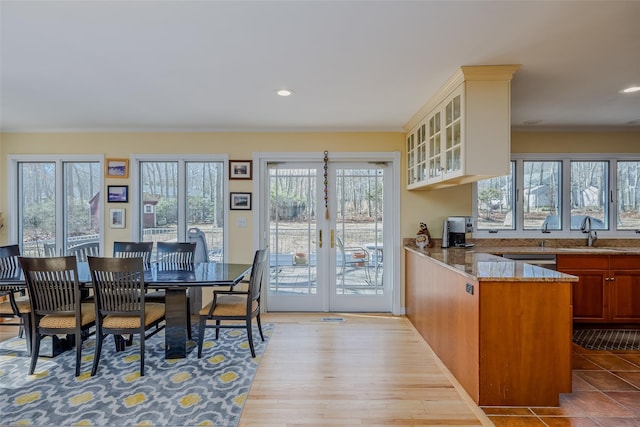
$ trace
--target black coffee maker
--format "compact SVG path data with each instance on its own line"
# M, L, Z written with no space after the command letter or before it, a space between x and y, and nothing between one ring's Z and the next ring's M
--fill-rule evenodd
M442 247L462 247L462 248L475 246L473 244L466 242L466 235L473 232L473 218L465 216L451 216L443 223L443 232Z

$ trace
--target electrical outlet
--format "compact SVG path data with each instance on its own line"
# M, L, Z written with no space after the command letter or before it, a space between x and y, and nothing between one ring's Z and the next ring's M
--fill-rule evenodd
M472 284L468 284L467 282L466 287L466 292L472 295L474 294L474 286Z

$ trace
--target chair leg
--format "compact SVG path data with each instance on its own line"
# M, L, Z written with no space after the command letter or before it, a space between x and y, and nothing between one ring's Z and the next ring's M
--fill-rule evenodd
M140 334L140 373L141 377L144 376L145 354L145 333L144 329L143 329Z
M38 332L32 333L32 343L31 362L29 371L29 375L33 374L35 369L39 352L41 336Z
M80 375L82 346L82 332L75 333L76 358L76 362L75 375L76 377Z
M200 316L199 318L198 339L198 358L202 358L202 352L204 336L206 325L206 316Z
M248 318L246 322L246 326L248 339L252 357L255 359L256 355L254 347L252 329L251 318Z
M216 323L216 330L215 335L216 341L219 337L220 327L221 322L220 320L216 320L215 325Z
M257 323L260 335L262 341L264 341L264 337L262 329L261 322L260 314L258 311L258 314L256 316Z
M32 346L32 334L30 322L30 316L28 315L24 315L23 318L24 329L26 337L25 336L28 353L31 354Z
M96 346L94 355L94 359L91 374L92 377L96 374L101 354L102 340L103 342L104 335L100 332L102 331L97 331L96 336ZM114 337L115 339L115 334Z
M190 298L187 296L186 300L186 304L187 322L186 321L187 327L187 331L188 339L190 340L192 339L191 318Z

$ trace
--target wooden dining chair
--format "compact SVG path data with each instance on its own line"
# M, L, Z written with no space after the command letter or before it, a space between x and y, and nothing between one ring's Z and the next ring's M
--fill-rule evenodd
M158 271L173 270L184 270L191 271L195 269L194 261L195 257L196 243L190 242L165 242L159 241L157 244L157 259L156 264ZM146 300L150 302L165 303L165 290L161 289L146 293ZM186 307L185 308L187 331L188 338L192 340L191 323L191 307L189 293L187 289Z
M24 288L8 285L0 286L0 296L6 297L6 300L0 302L0 317L12 319L17 319L17 321L2 322L2 326L19 326L18 337L24 336L26 331L27 346L29 350L31 345L30 338L30 329L29 324L30 320L31 304ZM0 246L0 277L5 275L12 276L16 274L20 269L19 259L20 251L19 245L12 245Z
M219 339L219 329L224 328L241 328L246 330L252 358L256 356L253 340L252 329L252 319L256 318L257 324L262 341L264 340L260 316L260 301L261 287L264 282L268 272L268 249L260 249L255 252L247 290L216 290L213 294L213 300L204 306L199 313L198 348L198 358L202 358L202 352L205 329L213 327L216 331L215 338ZM215 324L207 324L207 320L213 320Z
M113 257L120 258L142 257L145 270L149 269L151 265L151 261L153 246L153 242L135 242L115 241L113 247Z
M75 376L79 376L81 367L82 345L83 338L89 335L91 328L95 326L95 320L96 314L94 304L87 302L81 302L81 295L76 256L35 258L18 257L23 271L31 304L31 363L29 371L30 376L34 372L39 353L41 339L47 336L67 335L69 340L72 334L75 338L76 356Z
M105 337L110 334L115 336L117 350L123 350L125 341L122 335L140 335L140 375L144 377L145 340L156 333L165 326L159 327L165 319L165 304L147 302L145 298L144 257L109 258L95 257L88 256L88 260L95 300L96 318L96 348L91 375L94 376L97 370L101 354L102 343ZM146 332L154 327L151 333Z

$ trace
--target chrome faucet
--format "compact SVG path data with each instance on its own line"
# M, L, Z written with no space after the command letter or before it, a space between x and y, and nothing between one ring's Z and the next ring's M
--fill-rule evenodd
M594 230L592 230L592 223L591 218L590 216L586 216L583 221L581 227L581 231L588 234L587 242L587 246L591 247L596 242L597 238L597 232Z

